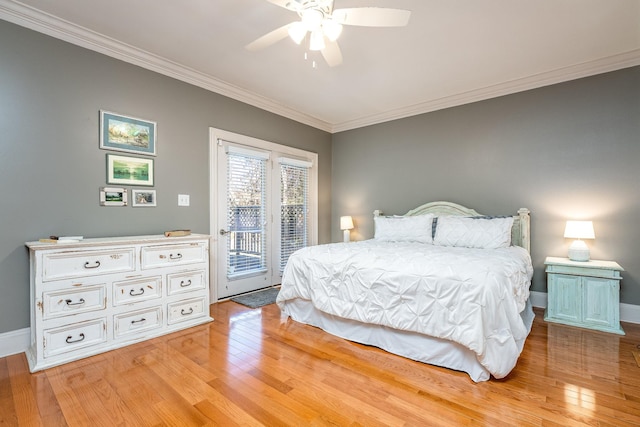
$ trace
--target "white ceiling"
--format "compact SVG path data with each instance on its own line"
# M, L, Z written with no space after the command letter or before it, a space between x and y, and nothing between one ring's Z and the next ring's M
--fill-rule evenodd
M315 70L304 56L305 49L286 39L259 52L249 52L243 47L260 36L297 18L296 14L264 0L159 0L0 0L0 18L185 81L329 132L341 131L640 64L640 0L335 0L335 8L369 6L409 9L412 13L408 27L398 28L345 27L339 41L344 60L340 66L330 68L317 56L318 66Z

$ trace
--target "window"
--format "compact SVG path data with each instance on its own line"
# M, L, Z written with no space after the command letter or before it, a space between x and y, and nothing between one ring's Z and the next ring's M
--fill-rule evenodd
M285 158L280 158L280 215L281 219L280 260L280 272L282 273L291 254L301 248L308 246L309 225L308 188L308 170L313 165L309 162Z
M264 226L266 222L266 164L269 157L258 152L254 153L248 150L239 150L232 146L227 149L227 204L228 208L227 217L228 234L227 243L227 274L229 278L253 273L267 270L266 251L266 230Z

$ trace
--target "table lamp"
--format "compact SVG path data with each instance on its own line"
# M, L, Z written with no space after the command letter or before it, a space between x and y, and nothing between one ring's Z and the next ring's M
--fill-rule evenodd
M566 238L571 238L576 239L570 246L568 252L569 259L573 261L589 261L590 257L590 251L587 245L582 239L594 239L595 235L592 221L567 221L564 236Z
M340 219L340 229L344 231L344 242L349 242L350 240L350 230L354 228L353 221L351 216L341 216Z

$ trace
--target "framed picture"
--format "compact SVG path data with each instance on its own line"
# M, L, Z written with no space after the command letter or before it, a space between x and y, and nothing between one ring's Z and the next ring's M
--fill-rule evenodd
M111 154L107 154L107 184L125 185L154 186L154 163L153 159L141 158L117 155Z
M149 155L156 156L156 123L151 121L125 116L110 112L104 111L100 111L100 148L110 150Z
M125 188L113 187L100 187L100 206L127 206L127 191Z
M140 189L132 189L132 207L156 207L156 190Z

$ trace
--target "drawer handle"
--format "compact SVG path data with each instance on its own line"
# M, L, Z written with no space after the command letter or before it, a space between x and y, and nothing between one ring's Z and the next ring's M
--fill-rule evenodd
M92 264L88 261L84 263L84 268L88 269L92 269L100 267L101 264L99 260L97 260Z
M190 307L189 311L187 312L183 309L181 309L181 314L184 315L189 315L193 314L194 310L193 307Z
M85 303L85 300L82 298L81 297L78 301L78 302L73 303L71 299L66 299L65 302L67 306L74 306L81 305Z
M192 283L191 279L189 279L186 283L184 280L182 282L181 280L180 287L186 287L191 285Z
M174 254L170 254L170 259L173 260L178 260L182 258L182 254L180 253L179 253L175 255Z
M70 344L80 342L84 340L85 338L84 332L79 334L79 339L74 340L73 341L72 336L68 336L65 341Z
M133 320L132 319L131 324L141 323L146 321L146 319L144 318L142 318L138 320Z
M134 289L131 289L129 293L131 297L132 296L138 296L143 295L145 291L144 288L140 288L140 291L137 293L134 292Z

